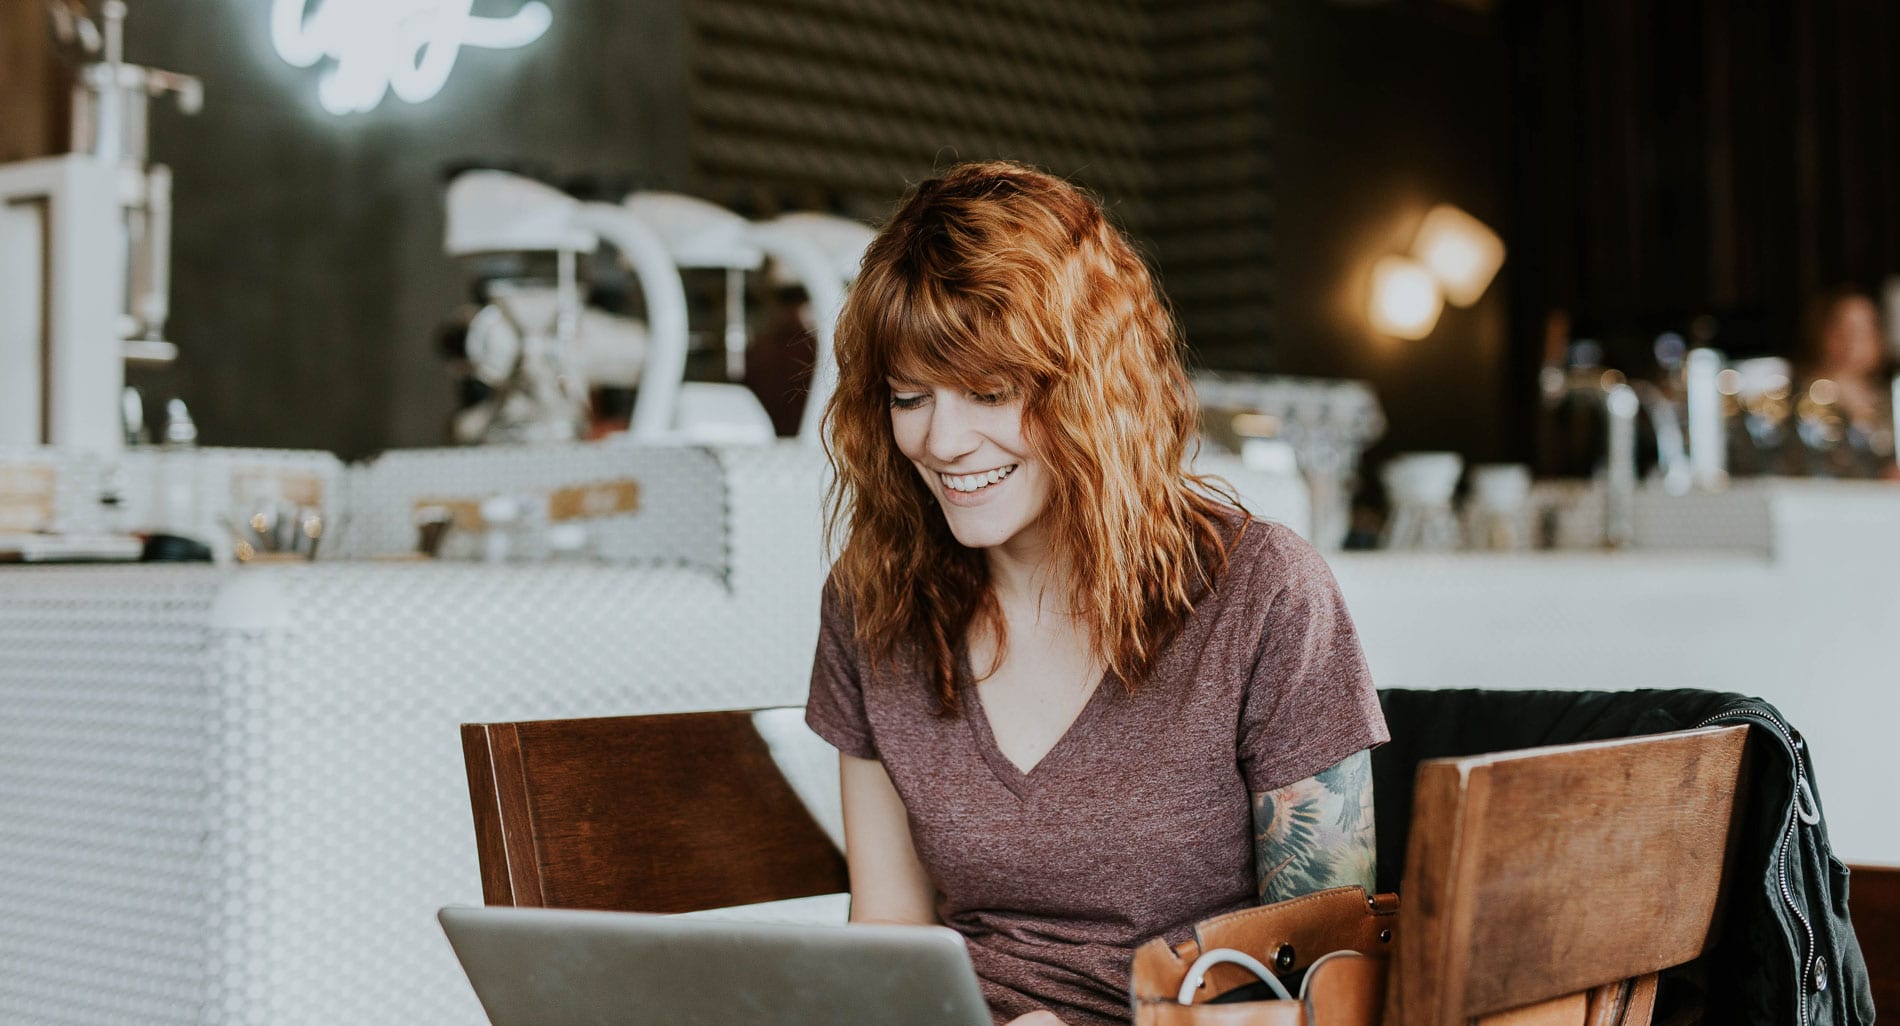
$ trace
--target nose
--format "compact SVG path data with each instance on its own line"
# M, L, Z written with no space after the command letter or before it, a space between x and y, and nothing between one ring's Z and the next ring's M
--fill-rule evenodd
M973 416L973 406L959 393L938 392L933 398L929 410L930 419L925 438L925 453L931 461L943 466L951 466L964 456L974 451L981 443Z

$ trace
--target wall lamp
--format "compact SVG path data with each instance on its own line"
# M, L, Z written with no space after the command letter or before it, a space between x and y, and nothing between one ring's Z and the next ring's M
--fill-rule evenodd
M1433 330L1446 302L1461 307L1473 305L1483 294L1504 262L1505 248L1502 239L1484 223L1455 206L1440 203L1429 211L1416 235L1410 256L1387 255L1373 265L1369 317L1375 330L1396 338L1412 340L1425 338Z

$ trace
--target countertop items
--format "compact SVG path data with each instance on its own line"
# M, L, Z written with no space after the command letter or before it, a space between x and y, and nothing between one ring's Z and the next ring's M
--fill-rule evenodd
M1225 372L1201 372L1194 375L1194 386L1205 411L1229 414L1245 411L1273 418L1273 437L1291 446L1310 494L1312 531L1305 533L1323 551L1339 549L1350 527L1351 502L1363 451L1385 433L1386 420L1375 394L1365 382L1260 376ZM1245 445L1226 428L1212 425L1206 435L1218 444Z
M1773 557L1784 540L1794 540L1813 530L1825 533L1828 521L1878 524L1887 518L1900 518L1900 486L1885 482L1774 478L1734 479L1724 490L1671 495L1659 487L1639 487L1630 498L1633 538L1627 548L1639 552L1730 552ZM1602 551L1605 539L1606 495L1601 483L1578 479L1545 479L1532 485L1526 504L1536 536L1534 547L1581 552Z
M20 562L27 563L126 562L140 559L144 549L143 540L129 535L97 534L61 535L38 533L0 533L0 563Z
M1530 467L1520 464L1490 464L1471 467L1470 473L1470 491L1464 511L1464 532L1467 547L1478 550L1513 551L1528 548L1531 543L1528 520L1528 501L1532 485Z
M1454 452L1422 452L1396 455L1381 468L1381 479L1392 509L1383 540L1384 547L1401 550L1447 550L1459 548L1462 539L1460 528L1452 509L1453 497L1463 470L1463 458Z

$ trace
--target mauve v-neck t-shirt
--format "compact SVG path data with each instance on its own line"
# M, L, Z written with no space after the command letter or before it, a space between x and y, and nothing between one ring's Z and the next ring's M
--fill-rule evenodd
M809 726L847 755L881 760L904 804L916 851L939 892L938 917L962 934L997 1023L1045 1007L1075 1026L1128 1022L1128 971L1133 947L1156 935L1182 940L1198 920L1256 903L1250 796L1304 779L1389 738L1358 640L1329 568L1308 544L1284 526L1254 520L1232 547L1228 566L1134 694L1109 682L1099 687L1064 735L1027 774L998 750L976 688L965 686L961 714L941 716L916 659L869 659L854 640L848 598L827 584L807 713Z

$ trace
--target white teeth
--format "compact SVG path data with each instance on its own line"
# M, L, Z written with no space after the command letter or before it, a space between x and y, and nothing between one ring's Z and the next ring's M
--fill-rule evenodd
M1001 481L1012 473L1017 465L1013 464L978 474L964 475L939 475L946 488L960 492L973 492L987 486Z

